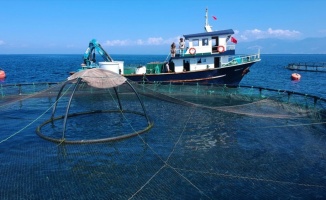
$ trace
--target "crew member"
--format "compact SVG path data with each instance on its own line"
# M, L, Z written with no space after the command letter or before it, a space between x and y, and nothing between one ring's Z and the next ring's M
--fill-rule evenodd
M170 62L166 62L165 68L166 70L166 72L170 72L169 63Z
M174 42L171 44L171 57L175 57L176 50L176 46Z
M180 53L183 57L184 53L185 43L183 38L180 38L179 45Z

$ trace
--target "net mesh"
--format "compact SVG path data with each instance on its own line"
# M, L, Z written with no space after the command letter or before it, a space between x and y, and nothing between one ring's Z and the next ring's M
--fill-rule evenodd
M132 84L139 94L154 125L148 132L123 140L91 144L75 144L55 143L42 139L35 134L35 130L40 124L49 119L57 99L57 95L63 83L55 84L39 84L1 85L0 111L1 115L0 128L1 132L0 155L1 164L0 195L1 199L88 199L92 198L105 199L230 199L256 198L263 199L274 197L283 199L296 198L326 198L325 100L318 97L286 91L243 86L235 87L224 85L178 85L154 83L150 84ZM128 113L95 113L75 116L67 119L67 137L74 139L94 139L134 132L142 128L145 124L143 117ZM74 113L116 109L119 105L117 97L112 89L95 89L82 83L73 99L69 113ZM123 109L142 112L136 97L128 87L122 85L117 88ZM74 84L68 84L57 102L57 115L64 115ZM45 133L55 137L62 132L62 119L43 128Z

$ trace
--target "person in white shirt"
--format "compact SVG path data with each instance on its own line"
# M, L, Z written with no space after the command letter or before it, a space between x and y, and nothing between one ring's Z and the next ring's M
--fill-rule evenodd
M182 55L183 57L184 53L185 43L183 38L180 38L179 47L180 51L180 55Z

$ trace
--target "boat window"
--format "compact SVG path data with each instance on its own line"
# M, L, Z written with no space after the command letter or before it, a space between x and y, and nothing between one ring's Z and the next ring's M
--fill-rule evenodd
M213 37L212 40L212 52L218 52L217 49L218 44L219 46L218 41L218 37Z
M212 40L212 46L218 46L218 37L213 37Z
M206 58L197 58L197 64L200 63L206 63Z
M202 41L202 46L208 46L208 38L203 38Z
M199 46L199 40L198 39L194 39L193 42L193 46Z

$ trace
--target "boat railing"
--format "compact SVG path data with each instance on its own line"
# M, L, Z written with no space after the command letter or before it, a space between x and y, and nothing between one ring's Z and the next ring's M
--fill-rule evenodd
M259 54L247 55L241 55L229 57L228 62L226 63L222 63L222 66L232 66L241 64L246 63L252 62L256 62L260 60L260 54L258 53Z
M227 45L226 48L226 50L235 50L235 45Z

